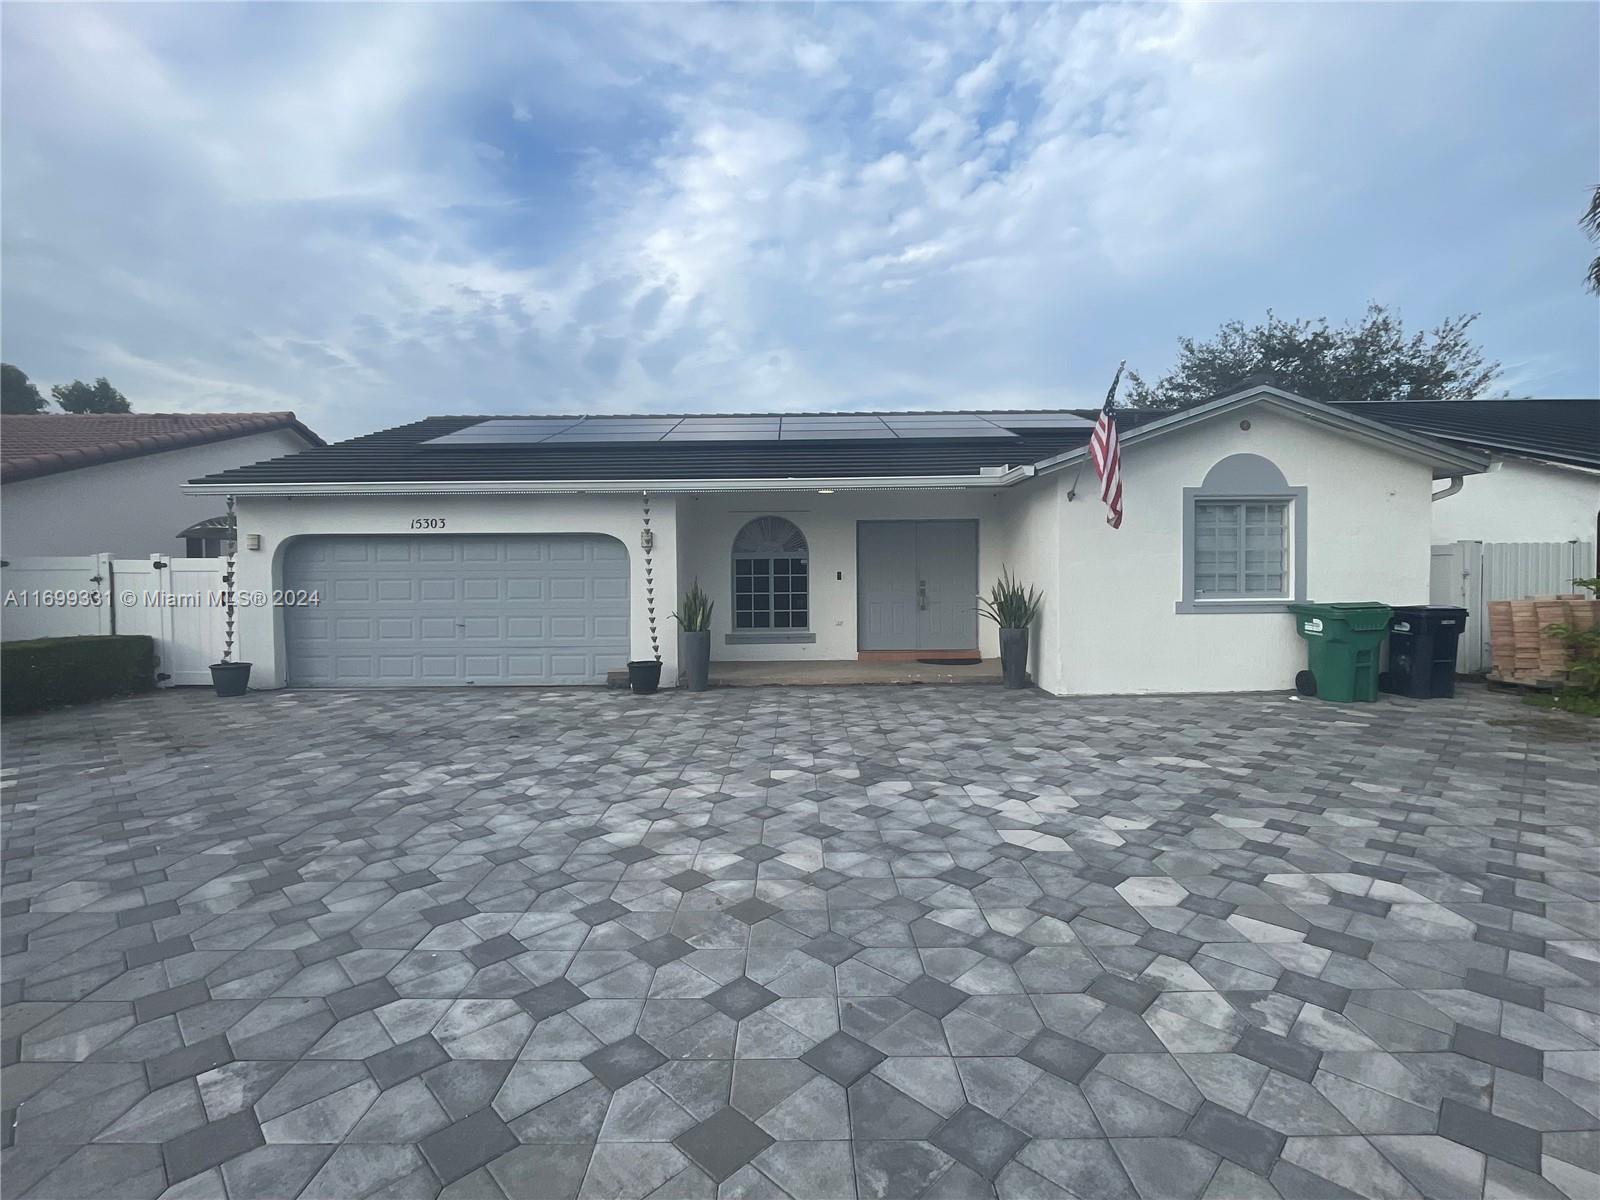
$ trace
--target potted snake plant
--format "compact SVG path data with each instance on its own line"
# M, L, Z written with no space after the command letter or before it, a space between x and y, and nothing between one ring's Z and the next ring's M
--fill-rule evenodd
M711 620L714 604L697 582L681 596L678 609L670 615L678 622L680 630L680 659L684 667L686 691L695 692L705 691L708 685Z
M1030 628L1039 615L1044 595L1031 586L1025 589L1006 568L1002 567L1000 578L992 584L988 595L978 597L981 615L995 622L998 627L1003 678L1006 688L1019 689L1026 686Z

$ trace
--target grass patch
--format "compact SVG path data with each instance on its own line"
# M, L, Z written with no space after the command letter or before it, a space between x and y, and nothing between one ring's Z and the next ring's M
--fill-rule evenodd
M1556 710L1593 718L1600 717L1600 698L1575 692L1565 691L1556 693L1531 693L1523 697L1523 703L1530 706L1548 710Z

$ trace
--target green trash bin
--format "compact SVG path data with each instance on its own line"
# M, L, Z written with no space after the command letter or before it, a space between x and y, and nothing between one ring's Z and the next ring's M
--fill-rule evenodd
M1288 606L1296 621L1296 630L1308 646L1308 669L1296 674L1295 685L1299 693L1337 702L1374 701L1378 698L1379 650L1387 636L1392 611L1389 606L1374 602L1296 603Z

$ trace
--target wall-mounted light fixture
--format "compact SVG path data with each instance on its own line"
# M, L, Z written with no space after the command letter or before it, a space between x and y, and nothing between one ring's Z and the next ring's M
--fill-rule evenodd
M260 533L250 533L246 535L246 544L248 549L252 551L257 551L261 550L262 540Z
M640 542L641 546L644 551L649 552L653 550L653 533L650 528L646 527L641 531Z

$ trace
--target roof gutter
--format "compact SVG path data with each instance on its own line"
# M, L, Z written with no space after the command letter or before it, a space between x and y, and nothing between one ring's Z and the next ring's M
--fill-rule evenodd
M634 494L645 490L657 494L722 492L936 490L986 489L1009 487L1037 474L1034 465L1019 465L973 475L790 478L766 479L511 481L455 481L447 482L391 481L271 483L227 483L187 482L180 489L188 495L312 497L317 496Z

